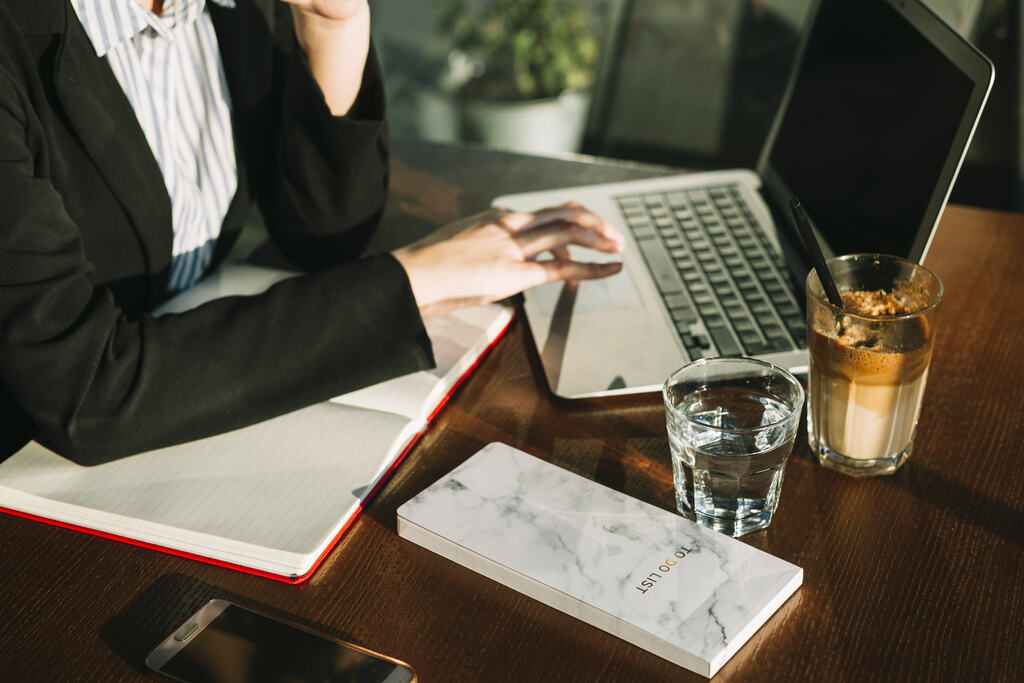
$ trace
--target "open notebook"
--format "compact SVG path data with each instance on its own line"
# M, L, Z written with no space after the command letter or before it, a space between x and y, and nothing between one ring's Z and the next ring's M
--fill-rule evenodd
M455 388L503 333L512 318L512 309L492 303L425 320L438 367L401 377L233 432L92 467L80 467L33 442L0 464L0 510L285 581L298 582L308 577L408 451ZM188 309L210 299L228 295L256 293L292 273L241 264L228 264L212 277L166 304L157 314Z

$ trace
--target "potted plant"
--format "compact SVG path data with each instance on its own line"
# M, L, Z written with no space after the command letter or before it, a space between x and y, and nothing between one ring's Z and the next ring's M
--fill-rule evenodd
M524 151L551 152L577 151L583 136L590 100L589 89L598 55L598 40L586 9L574 0L444 0L442 19L452 37L453 48L436 88L450 103L449 117L458 128L458 137Z

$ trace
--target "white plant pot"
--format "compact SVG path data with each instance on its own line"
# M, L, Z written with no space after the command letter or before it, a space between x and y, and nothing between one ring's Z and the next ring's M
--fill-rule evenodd
M588 92L571 91L554 98L540 100L499 102L495 101L461 100L432 91L424 90L419 97L419 133L427 139L444 142L459 140L472 141L511 150L544 154L553 154L579 151L583 139L591 98Z
M463 110L462 130L464 138L498 147L520 151L544 153L578 152L582 143L590 102L589 92L564 92L558 97L543 100L504 102L466 101Z

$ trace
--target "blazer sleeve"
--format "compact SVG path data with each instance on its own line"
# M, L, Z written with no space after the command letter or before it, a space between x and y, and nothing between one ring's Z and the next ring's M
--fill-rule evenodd
M295 37L290 7L284 3L239 2L235 9L211 7L226 72L234 100L235 138L250 186L276 246L292 262L302 268L315 268L358 256L367 245L383 211L387 194L388 170L387 135L383 78L375 50L371 44L357 100L346 116L332 115Z
M279 283L260 296L221 299L184 313L159 318L122 312L107 288L93 286L79 228L65 211L62 200L39 161L45 154L39 123L19 82L0 66L0 254L0 390L31 420L39 442L81 464L93 464L226 431L294 410L344 392L432 365L431 350L404 271L389 254L348 262Z
M385 207L388 178L387 136L383 82L375 52L371 47L358 97L347 116L332 116L304 55L297 46L292 53L283 101L282 123L278 140L278 182L267 224L276 246L291 260L302 267L318 267L363 251Z

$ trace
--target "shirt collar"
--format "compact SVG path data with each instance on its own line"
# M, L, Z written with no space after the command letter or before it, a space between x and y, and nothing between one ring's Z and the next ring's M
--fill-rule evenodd
M147 28L151 28L162 37L172 40L171 27L195 21L205 8L206 0L166 0L161 18L141 6L137 0L71 0L72 5L97 55L101 57L118 45L129 40ZM235 0L209 0L215 4L227 8L235 8Z

